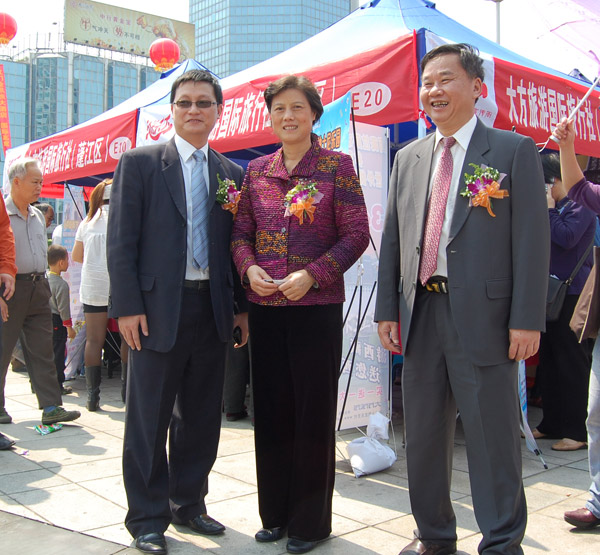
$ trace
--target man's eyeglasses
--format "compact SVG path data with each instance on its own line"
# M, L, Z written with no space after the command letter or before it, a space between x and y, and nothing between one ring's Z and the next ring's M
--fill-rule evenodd
M200 100L193 102L189 100L180 100L172 103L181 109L187 110L191 108L193 103L199 109L205 109L209 108L213 105L219 104L214 101L204 100Z

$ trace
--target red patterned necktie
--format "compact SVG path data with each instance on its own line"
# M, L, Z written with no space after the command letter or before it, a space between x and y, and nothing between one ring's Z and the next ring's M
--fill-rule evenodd
M441 231L445 215L447 200L452 178L453 166L453 157L450 149L457 142L454 137L442 138L443 150L435 171L429 203L421 256L419 279L423 286L430 279L437 266L437 260Z

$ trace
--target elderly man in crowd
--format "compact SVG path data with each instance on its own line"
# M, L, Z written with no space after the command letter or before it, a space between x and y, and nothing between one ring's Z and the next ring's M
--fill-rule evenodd
M6 199L6 207L15 239L17 272L14 295L8 300L9 319L2 327L2 356L0 360L0 423L10 423L12 419L5 409L4 389L7 371L12 351L19 336L22 342L26 363L38 401L39 408L43 409L42 424L50 424L75 420L80 417L80 411L66 411L61 405L61 390L56 377L52 341L52 319L49 301L50 289L45 273L47 257L46 223L41 211L29 205L38 199L41 192L43 177L37 160L30 158L16 160L9 169L10 194Z

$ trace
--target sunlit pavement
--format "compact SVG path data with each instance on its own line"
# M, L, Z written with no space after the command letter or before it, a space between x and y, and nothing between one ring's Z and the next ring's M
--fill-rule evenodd
M27 375L9 371L6 384L7 410L13 417L13 424L0 425L0 431L18 441L12 451L0 451L0 553L49 555L139 553L130 547L132 540L123 524L126 508L126 500L121 477L121 455L124 414L119 378L108 379L103 375L100 412L90 413L85 408L85 382L82 378L69 382L75 393L63 397L65 408L82 410L80 419L47 436L40 436L34 429L41 417L35 396L31 394ZM361 435L355 430L339 434L336 487L333 504L333 533L330 540L319 544L314 553L333 555L396 554L411 540L415 524L410 511L402 436L401 417L396 416L394 423L398 461L389 470L358 479L354 477L345 456L345 443ZM229 423L223 418L219 455L210 478L210 491L207 499L209 513L228 528L223 536L209 538L197 535L180 526L171 526L166 533L170 554L214 553L230 555L265 554L274 555L286 553L286 539L270 544L255 543L254 535L261 525L258 515L254 458L253 429L249 419ZM541 440L539 444L550 469L545 471L538 459L523 446L523 471L529 514L527 533L523 546L526 554L557 553L593 554L598 552L600 529L579 533L562 520L564 511L584 506L589 484L586 450L571 452L555 452L550 450L551 440ZM476 554L480 536L472 509L464 443L459 425L455 450L452 495L457 516L460 554ZM540 409L531 409L530 420L534 426L542 418ZM396 385L394 397L399 397Z

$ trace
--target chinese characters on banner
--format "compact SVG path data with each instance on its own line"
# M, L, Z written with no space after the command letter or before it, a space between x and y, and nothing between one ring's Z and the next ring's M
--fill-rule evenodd
M392 122L417 120L418 110L418 75L414 36L408 35L386 45L346 59L296 72L310 78L315 84L321 95L323 104L328 104L351 91L352 104L357 121L383 126ZM225 90L222 116L210 135L211 145L220 152L229 152L249 147L248 138L252 138L251 146L261 146L275 142L270 126L270 119L263 96L265 88L281 75L269 75Z
M112 172L123 152L132 148L135 137L136 110L129 113L89 125L71 129L62 134L54 135L29 144L25 155L39 159L45 182L63 181Z
M538 143L545 143L555 126L568 115L586 93L588 87L498 59L495 59L495 86L498 109L495 126L507 129L515 128L517 132L531 137ZM587 100L574 118L576 133L576 149L578 153L600 157L600 128L599 115L600 101L597 94L592 94ZM557 148L552 142L547 146Z
M8 104L6 90L6 83L4 71L4 66L0 63L0 134L5 155L7 150L11 148L12 145L11 140L9 119Z
M330 150L335 150L347 153L350 145L349 141L350 129L350 117L351 93L347 94L335 101L325 106L324 112L319 120L313 127L313 132L318 135L321 147Z
M338 409L336 427L339 422L342 407L345 403L341 429L367 425L370 415L379 412L385 415L390 414L390 374L389 353L381 347L374 318L375 295L365 312L366 305L377 279L377 255L371 243L357 264L348 270L345 275L346 302L344 308L344 316L357 286L362 285L362 303L360 315L358 309L358 289L344 328L343 362L351 348L360 320L364 317L356 342L355 356L350 355L342 370L338 390ZM358 170L369 216L371 238L379 251L383 224L383 217L387 196L389 165L389 144L387 129L362 123L356 123L356 142L358 150ZM355 160L354 138L351 132L350 153ZM347 389L351 369L350 387Z

